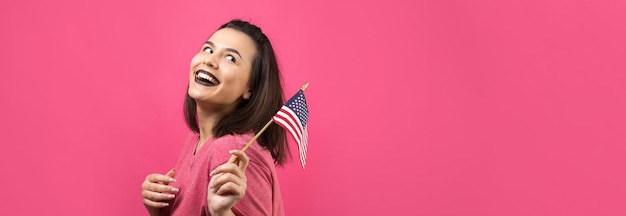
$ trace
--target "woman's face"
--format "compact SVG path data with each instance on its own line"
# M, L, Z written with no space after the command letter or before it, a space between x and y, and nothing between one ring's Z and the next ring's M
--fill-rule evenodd
M235 108L240 98L246 99L250 99L249 84L251 73L252 62L257 52L253 41L246 35L240 31L229 28L224 28L215 32L205 43L200 50L191 61L189 86L188 93L198 104L218 112L224 112L229 111Z

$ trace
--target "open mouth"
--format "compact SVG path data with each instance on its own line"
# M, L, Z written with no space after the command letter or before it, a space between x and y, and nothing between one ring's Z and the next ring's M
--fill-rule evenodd
M220 84L220 81L211 73L207 71L201 69L195 72L195 82L206 86L215 86Z

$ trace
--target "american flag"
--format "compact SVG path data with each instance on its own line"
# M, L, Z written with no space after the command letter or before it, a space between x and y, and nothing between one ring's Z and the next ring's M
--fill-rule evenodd
M308 110L306 100L302 90L300 90L287 101L273 118L274 122L281 126L286 130L290 132L293 137L298 144L301 163L304 170L306 163L307 142L308 134L306 126L308 119Z

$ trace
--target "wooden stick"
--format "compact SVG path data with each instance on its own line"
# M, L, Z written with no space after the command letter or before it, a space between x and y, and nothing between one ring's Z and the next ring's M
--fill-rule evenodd
M273 119L270 119L262 129L240 150L245 152L258 137L270 126L273 121ZM228 162L229 163L235 163L237 159L237 156L233 155L232 155Z
M240 150L245 152L256 139L273 123L273 119L270 119L262 129ZM237 159L237 156L233 155L232 155L228 162L229 163L235 163ZM307 81L300 89L303 91L308 87L309 83Z
M308 82L304 84L301 88L302 91L306 91L304 90L308 87L309 83Z

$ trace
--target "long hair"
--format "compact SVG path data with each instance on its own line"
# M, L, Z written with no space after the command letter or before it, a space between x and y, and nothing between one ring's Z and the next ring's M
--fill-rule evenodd
M255 42L257 53L252 63L250 86L251 96L249 100L242 100L235 109L227 113L220 119L214 127L212 132L215 137L221 137L228 134L243 134L252 131L256 133L273 117L282 106L284 102L282 90L280 73L275 54L272 46L269 40L259 27L247 22L235 19L219 27L218 29L229 28L242 32L251 38ZM276 124L272 124L266 130L257 140L260 145L270 151L275 163L281 165L287 160L287 153L289 150L286 141L285 131ZM199 126L197 118L197 108L195 100L186 93L183 107L185 120L188 127L195 133L199 133Z

